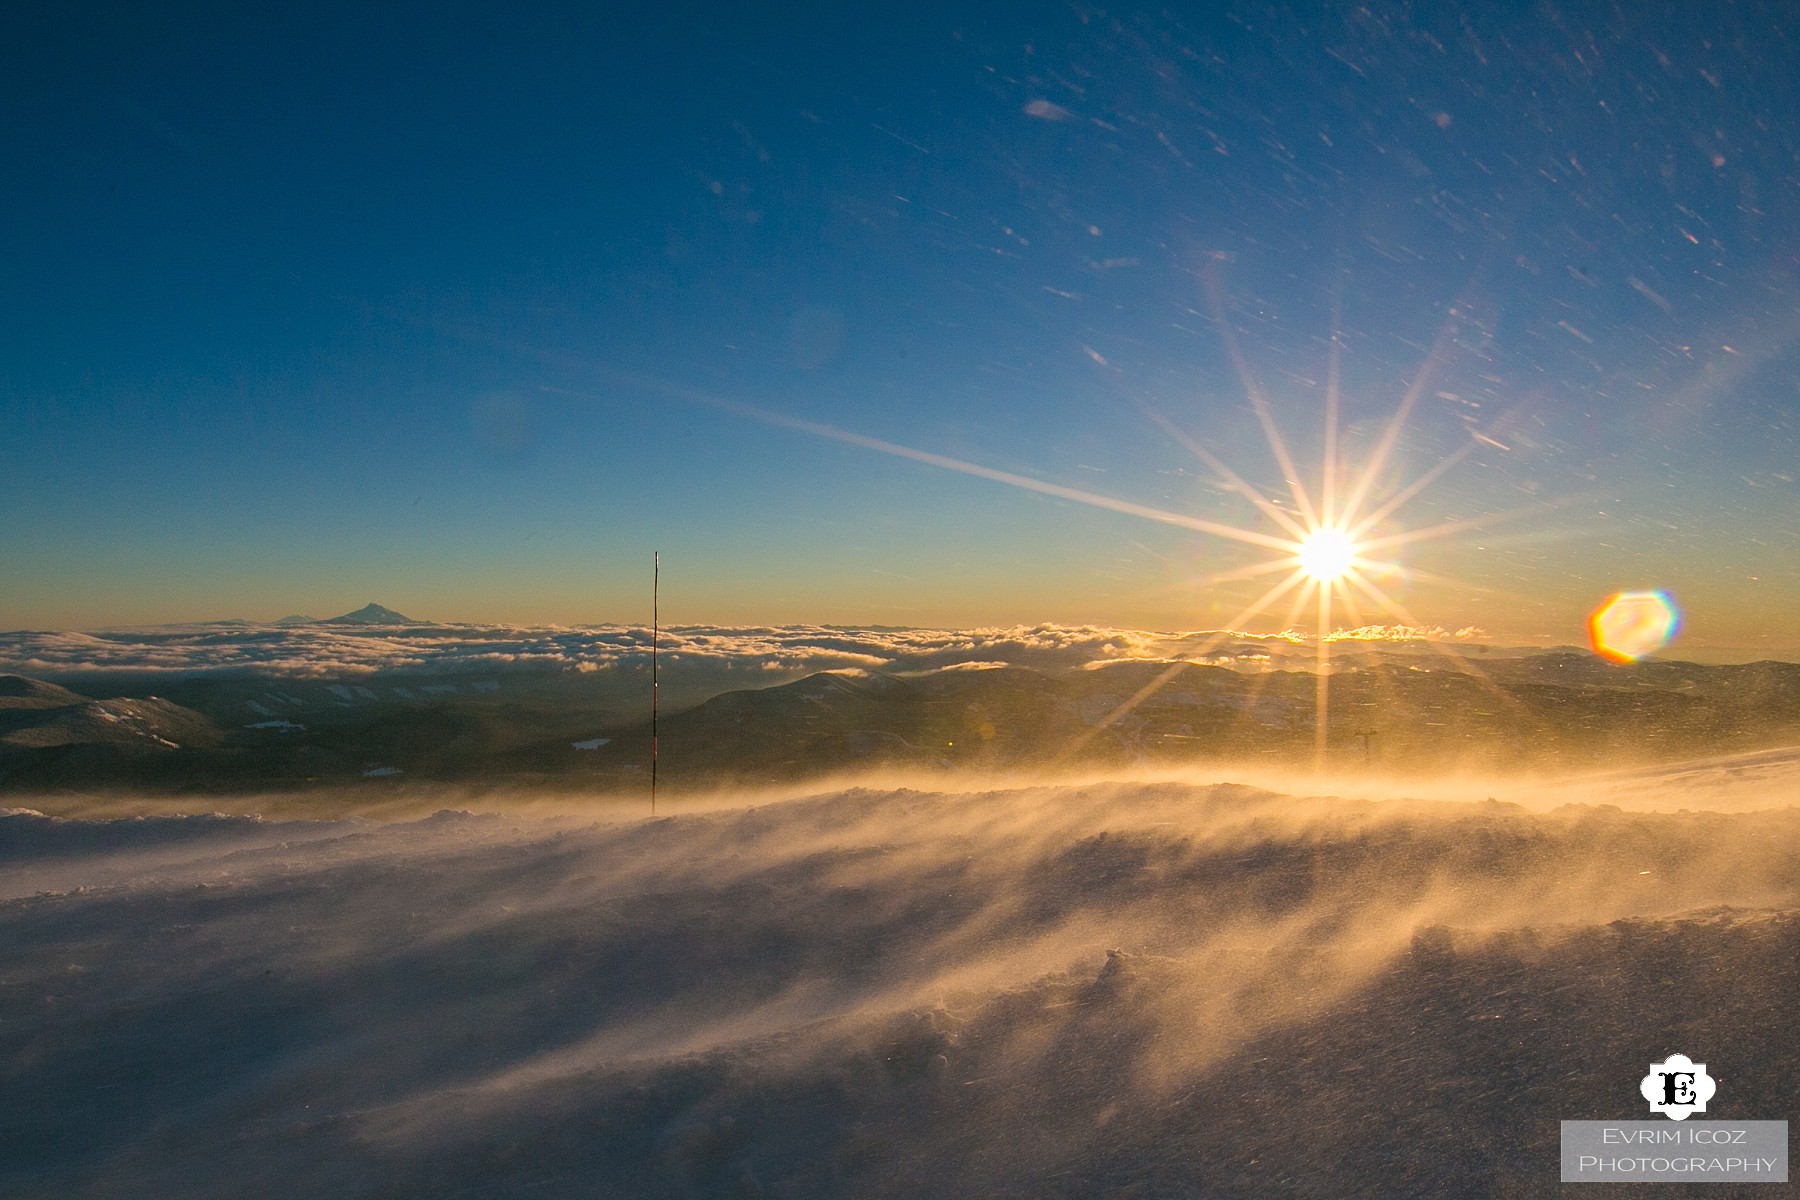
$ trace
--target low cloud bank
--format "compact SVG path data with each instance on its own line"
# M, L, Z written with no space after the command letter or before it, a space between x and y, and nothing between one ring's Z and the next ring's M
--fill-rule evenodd
M1365 625L1350 629L1339 629L1327 635L1325 641L1402 642L1425 641L1480 641L1488 636L1485 630L1474 626L1466 626L1453 631L1440 626L1388 624L1384 625Z
M0 632L0 672L52 678L82 673L159 673L174 676L254 674L303 678L339 677L388 672L423 673L524 670L594 672L647 663L652 631L641 626L537 627L467 625L250 627L217 625L74 632ZM925 670L981 663L1063 669L1113 661L1195 659L1218 662L1311 654L1310 644L1297 635L1266 636L1227 632L1160 633L1102 627L1042 625L964 630L857 629L823 626L680 626L662 630L660 651L664 665L760 673L807 673L830 669ZM1397 632L1385 636L1357 631L1357 640L1403 640Z

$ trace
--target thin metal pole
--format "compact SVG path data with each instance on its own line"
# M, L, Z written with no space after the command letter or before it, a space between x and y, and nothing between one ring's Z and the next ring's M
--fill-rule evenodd
M662 551L652 551L653 557L650 561L650 815L657 816L657 641L662 630L661 613L657 612L662 592Z

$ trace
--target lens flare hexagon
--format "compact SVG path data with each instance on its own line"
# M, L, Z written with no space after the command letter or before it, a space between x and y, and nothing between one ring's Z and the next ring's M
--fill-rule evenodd
M1612 662L1633 663L1667 645L1679 628L1681 614L1672 597L1663 590L1622 591L1607 599L1588 617L1589 640L1595 653Z

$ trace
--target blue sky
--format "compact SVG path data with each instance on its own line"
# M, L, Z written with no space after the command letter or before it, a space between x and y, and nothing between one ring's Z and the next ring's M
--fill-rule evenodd
M579 622L640 619L650 550L662 549L676 619L955 625L1047 620L1184 628L1224 620L1264 586L1214 577L1265 552L746 417L742 405L1141 505L1260 529L1257 510L1155 422L1158 413L1270 495L1284 484L1220 329L1230 328L1308 480L1319 470L1330 333L1341 331L1345 469L1359 468L1435 343L1441 359L1374 490L1384 495L1484 437L1386 528L1494 522L1398 552L1421 576L1388 589L1424 622L1572 642L1598 598L1623 588L1668 587L1682 600L1696 645L1787 647L1800 589L1796 512L1796 62L1782 6L1223 7L1189 23L1136 10L946 7L721 15L701 8L465 7L40 6L5 18L3 151L14 166L0 229L0 507L0 628L340 612L372 599L434 619Z

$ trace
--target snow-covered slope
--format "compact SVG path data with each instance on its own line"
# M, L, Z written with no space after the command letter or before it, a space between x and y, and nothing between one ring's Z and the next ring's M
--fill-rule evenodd
M1508 804L1300 799L1233 785L1121 782L955 792L865 788L660 818L447 813L383 826L216 817L79 823L15 812L0 833L12 898L0 906L0 1111L7 1112L0 1189L21 1196L999 1196L1198 1195L1412 1196L1533 1194L1555 1170L1556 1119L1643 1116L1635 1085L1651 1056L1678 1049L1709 1062L1722 1083L1710 1115L1791 1119L1800 987L1800 814L1659 813L1576 806L1535 814Z

